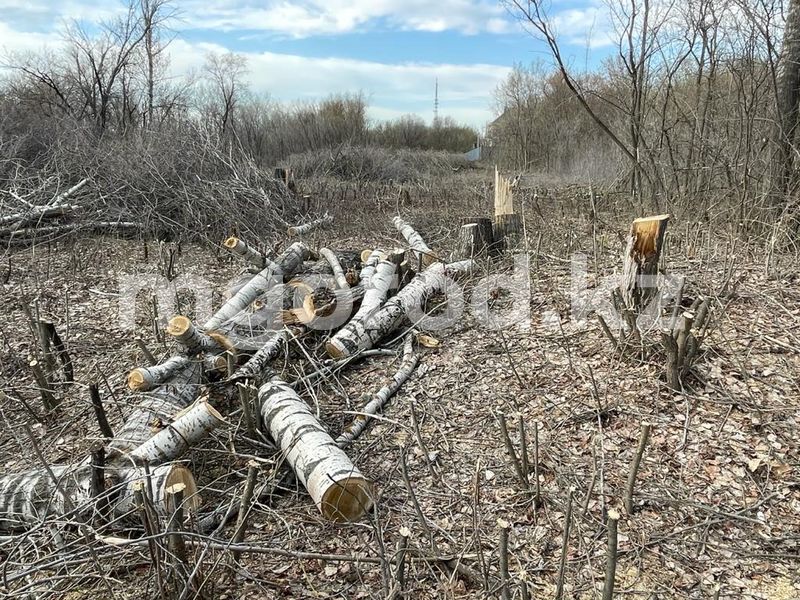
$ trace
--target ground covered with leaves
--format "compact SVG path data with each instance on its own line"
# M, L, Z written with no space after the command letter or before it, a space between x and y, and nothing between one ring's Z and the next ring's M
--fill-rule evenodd
M230 421L185 459L202 490L203 508L187 522L190 561L197 569L189 597L242 598L475 598L501 595L501 529L508 528L509 594L521 599L523 581L532 597L553 597L558 583L569 504L571 515L564 562L564 598L599 598L606 566L608 510L620 511L616 593L635 598L711 598L787 599L800 597L800 487L797 428L800 399L800 276L791 252L774 249L765 265L766 242L720 227L674 218L662 264L665 273L686 276L686 296L708 298L713 319L683 393L667 388L658 330L645 331L643 346L614 349L591 312L573 314L572 254L587 253L586 292L602 300L621 265L622 237L637 211L609 197L593 217L583 196L571 189L524 194L525 238L517 250L528 257L529 294L488 285L489 305L496 311L515 309L528 318L490 329L471 311L418 347L422 363L376 423L348 451L356 466L375 483L375 510L361 522L342 526L325 522L309 497L284 475L280 457L243 438L241 416L234 404L218 407ZM98 383L113 427L120 425L130 400L124 375L144 360L133 338L138 334L159 358L175 350L156 339L152 307L140 297L135 332L122 328L118 295L121 275L162 270L157 243L89 237L7 252L2 277L2 380L0 458L4 474L39 466L38 450L51 465L81 460L101 439L86 389ZM168 564L154 564L139 531L81 530L56 521L0 541L0 587L11 598L35 592L53 597L173 597ZM400 355L368 358L298 389L335 434L398 367ZM36 343L20 305L25 302L57 324L75 368L75 383L63 390L59 413L45 416L27 361ZM336 206L334 226L310 235L308 244L353 249L399 246L384 198L362 198L359 205ZM477 189L459 206L413 198L399 208L437 252L453 250L460 216L482 216L489 201ZM259 463L258 499L248 520L245 551L236 563L222 546L233 534L233 524L215 531L216 546L197 529L205 511L237 501L250 460ZM210 245L184 243L174 264L177 274L204 277L220 290L241 270L241 264ZM625 485L644 422L652 427L635 486L633 513L622 508ZM311 336L289 352L281 368L288 381L302 377L295 355L322 358L320 341ZM511 255L482 265L466 286L467 305L486 274L512 274ZM523 422L528 457L525 481L518 475L498 423L503 414L515 452L521 454ZM398 584L397 547L407 543L403 592ZM178 309L191 315L191 297L178 297ZM401 342L387 340L385 347L400 350Z

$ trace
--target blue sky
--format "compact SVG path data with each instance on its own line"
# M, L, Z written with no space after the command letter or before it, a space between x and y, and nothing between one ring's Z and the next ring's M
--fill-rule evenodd
M333 93L362 91L368 99L372 119L386 119L413 112L428 120L432 117L434 80L439 79L440 113L479 128L493 117L492 93L514 64L550 59L542 43L529 36L501 3L490 0L308 0L292 2L277 0L173 0L180 17L173 25L177 34L170 47L171 68L178 76L200 68L207 52L235 51L247 57L250 88L282 102L317 99ZM59 45L58 33L64 22L74 18L90 23L113 17L123 6L114 0L68 0L60 3L43 0L0 0L0 45L5 51L32 50ZM565 54L583 68L590 44L589 61L594 65L611 50L602 0L552 0L550 8Z

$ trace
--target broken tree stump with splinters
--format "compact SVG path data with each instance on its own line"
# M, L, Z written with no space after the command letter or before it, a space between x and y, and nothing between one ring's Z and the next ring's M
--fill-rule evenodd
M522 223L520 215L514 212L512 189L515 185L515 181L502 176L495 166L494 205L495 217L493 233L493 241L498 249L510 248L517 243L522 232Z
M645 309L647 305L657 292L656 280L662 247L670 215L665 214L656 216L636 219L632 223L623 260L623 269L619 287L619 291L623 306L637 316Z

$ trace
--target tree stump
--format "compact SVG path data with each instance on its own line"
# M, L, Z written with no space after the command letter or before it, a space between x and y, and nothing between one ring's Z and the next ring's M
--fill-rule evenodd
M457 258L470 258L485 255L493 245L494 241L493 232L493 226L490 218L474 218L462 220L462 226L459 233L459 237L457 254Z
M507 249L512 247L519 241L522 231L522 224L520 215L512 213L506 214L498 214L495 216L494 229L494 243L498 249Z
M628 238L619 290L621 298L625 308L637 315L643 310L658 291L655 279L658 273L658 266L664 237L670 215L664 215L642 218L633 221Z

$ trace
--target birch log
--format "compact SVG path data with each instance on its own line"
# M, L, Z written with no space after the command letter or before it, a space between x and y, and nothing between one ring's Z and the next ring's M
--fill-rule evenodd
M69 215L80 211L82 207L75 205L63 204L54 206L34 206L28 211L7 215L0 218L0 225L4 226L12 224L16 227L23 227L30 224L36 223L42 220Z
M280 447L285 458L325 518L337 522L350 522L360 519L372 506L372 486L353 464L314 416L309 406L284 381L274 380L260 386L259 395L263 422L274 440Z
M268 257L250 246L245 242L235 237L229 237L223 242L223 246L230 252L239 256L251 264L261 269L266 268L268 261Z
M319 251L320 256L327 260L331 267L337 289L344 289L349 287L344 271L336 254L327 248L321 248Z
M414 332L407 334L404 346L403 357L400 367L392 378L391 382L381 388L364 407L348 427L336 439L337 446L343 448L359 437L365 430L370 421L378 412L383 410L389 400L410 376L419 363L419 356L413 352L413 344Z
M184 368L177 372L169 382L150 392L145 392L138 395L139 401L109 445L107 453L107 458L110 464L123 457L145 442L155 433L171 421L172 417L195 401L199 392L202 367L199 362L191 361Z
M416 265L421 261L423 267L427 267L438 260L419 233L409 224L400 217L397 216L393 218L393 224L406 240L414 253Z
M208 334L199 331L193 324L189 318L181 315L177 315L170 319L166 329L167 333L183 346L189 355L196 355L202 353L214 353L223 352L232 348L232 344L224 334L220 332L212 332Z
M84 187L90 180L87 178L85 178L64 192L60 194L55 196L45 204L48 206L51 206L63 203L65 201L72 196L78 191Z
M378 265L373 275L369 277L366 290L360 308L348 323L326 342L326 352L333 357L343 357L349 355L347 348L357 346L357 340L364 336L367 321L380 307L385 300L389 290L395 278L397 266L392 260L383 260Z
M382 251L376 249L371 251L363 262L363 266L359 273L359 280L364 286L370 278L374 274L379 263L384 257L384 255Z
M383 307L373 313L363 322L352 327L346 327L326 344L326 350L332 358L341 359L371 348L383 337L396 329L411 309L421 307L427 297L445 288L448 274L467 273L474 267L472 259L450 264L446 266L442 263L435 263L416 276L395 296L386 302Z
M229 377L229 381L248 379L259 381L266 379L266 374L270 373L269 363L285 350L288 337L285 330L275 332L253 356L240 368Z
M108 491L97 496L94 493L92 480L93 467L85 461L76 465L53 465L45 469L39 469L0 478L0 530L12 531L37 523L49 517L68 517L70 521L88 522L96 516L101 502L112 502L111 509L115 517L123 517L135 509L133 502L133 487L136 482L149 480L153 503L160 514L167 514L165 488L175 483L184 483L191 492L190 506L196 507L200 501L193 476L187 468L176 464L158 466L149 470L149 477L144 469L124 469L106 468L106 476L112 484Z
M225 423L223 418L208 402L206 398L199 398L193 405L177 414L172 422L130 453L131 459L137 464L157 465L176 460L182 456L212 431Z
M148 367L140 367L132 370L127 377L127 383L130 390L137 391L148 391L165 382L171 378L178 370L182 369L189 363L190 359L184 356L173 356L162 363Z
M333 222L333 216L327 214L322 217L305 224L289 227L287 232L289 236L298 236L306 234L314 229Z
M248 307L255 299L273 286L283 283L284 278L293 275L302 265L304 260L308 259L311 254L310 249L301 242L295 242L278 257L274 264L270 264L263 270L257 274L220 308L218 312L202 327L206 331L211 331L217 329L226 322Z
M134 492L138 483L144 483L144 488L157 512L160 516L165 516L171 513L167 500L166 490L173 485L180 484L186 485L184 506L191 509L197 508L201 501L195 481L189 469L179 464L164 464L151 469L139 468L129 469L122 472L119 495L113 507L113 514L115 518L127 520L138 519L134 496Z

